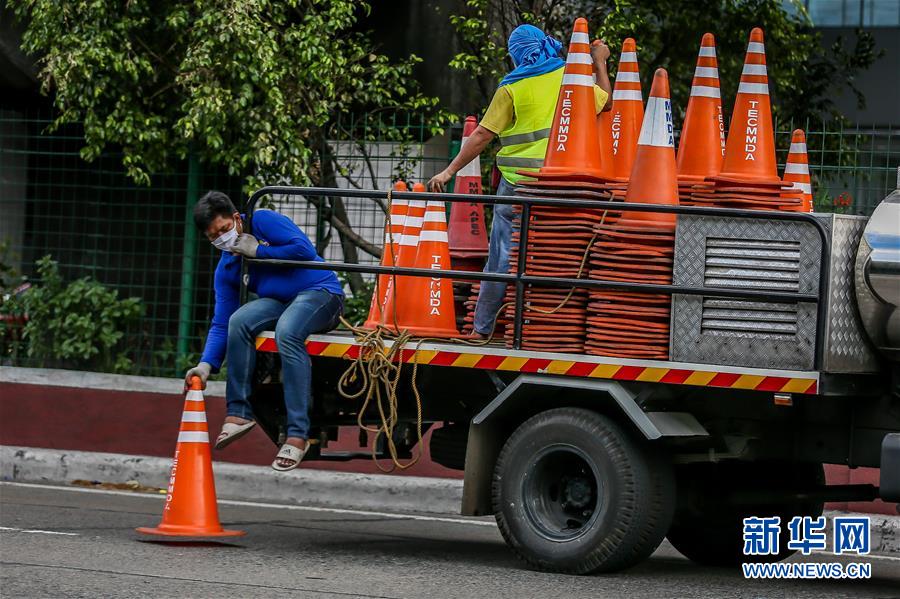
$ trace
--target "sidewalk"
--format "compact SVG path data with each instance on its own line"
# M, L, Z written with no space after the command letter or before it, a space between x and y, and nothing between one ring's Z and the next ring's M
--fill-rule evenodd
M458 514L462 493L462 480L427 477L403 477L303 469L280 473L266 467L220 462L214 462L217 496L222 499L395 512L422 512L438 514ZM107 483L130 483L137 486L161 489L166 487L171 460L158 457L6 446L0 446L0 480L7 481L64 485L76 480L96 481ZM871 519L871 541L872 553L900 556L900 516L868 515ZM845 514L848 512L825 512L828 516Z

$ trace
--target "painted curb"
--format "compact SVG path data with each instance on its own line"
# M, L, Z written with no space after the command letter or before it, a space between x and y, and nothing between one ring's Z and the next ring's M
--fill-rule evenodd
M462 481L452 479L379 475L299 469L283 473L264 467L213 461L218 498L348 509L365 509L444 514L459 514L462 494ZM119 483L135 481L144 486L163 488L167 487L171 459L145 456L7 446L0 446L0 480L7 481L52 484L69 484L75 479Z
M8 383L107 390L164 394L169 395L183 395L183 379L176 378L154 377L53 369L0 366L0 383ZM220 381L209 381L204 394L209 397L225 397L225 383Z

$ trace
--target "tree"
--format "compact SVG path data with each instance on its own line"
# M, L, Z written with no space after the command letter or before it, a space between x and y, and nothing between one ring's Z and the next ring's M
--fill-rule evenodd
M464 51L455 57L452 65L478 77L481 107L486 106L502 73L511 67L505 55L506 39L514 27L523 22L532 23L567 43L575 17L585 16L598 36L607 41L613 50L613 57L626 36L637 40L642 79L649 86L654 69L661 67L668 69L674 108L683 114L687 104L700 38L707 31L716 34L721 84L727 111L736 92L750 29L758 25L765 30L768 68L772 80L773 106L779 119L800 121L841 117L834 100L840 90L849 90L863 106L865 101L854 82L857 74L871 65L878 57L872 36L859 30L852 48L839 39L831 48L825 49L804 8L795 0L788 5L782 0L711 0L675 3L671 0L608 0L602 1L564 0L466 0L464 13L451 18Z
M149 184L151 175L194 153L204 163L226 168L230 174L246 177L248 190L271 182L335 186L341 170L327 144L335 114L365 110L380 113L425 113L430 130L437 134L449 116L438 108L436 98L421 95L411 75L417 56L394 62L378 52L358 23L370 12L368 3L347 0L82 0L6 0L24 24L23 50L38 57L43 91L51 93L59 114L55 124L82 122L86 141L81 156L90 162L110 147L121 151L123 165L133 180ZM381 251L353 233L340 198L325 202L312 198L340 235L346 259L355 263L357 247L378 255ZM367 131L371 135L403 141L404 131L387 127ZM355 287L362 282L358 275L351 279Z

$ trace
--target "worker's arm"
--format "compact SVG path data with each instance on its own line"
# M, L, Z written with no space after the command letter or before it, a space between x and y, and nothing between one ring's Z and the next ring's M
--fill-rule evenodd
M478 125L466 142L459 153L447 168L433 177L428 183L428 190L434 192L443 192L447 184L456 173L480 154L494 138L495 134L483 126Z
M232 314L237 310L240 304L239 291L239 269L234 269L234 276L230 276L221 261L214 276L215 303L214 312L204 349L200 362L209 364L213 371L218 371L224 361L227 343L228 329L228 323Z
M253 228L258 237L267 241L269 245L261 244L256 248L256 258L266 259L299 260L308 261L315 260L317 256L316 249L308 238L291 219L284 215L271 210L258 210L253 216Z
M601 40L593 40L591 48L591 52L593 60L593 66L596 77L596 85L606 92L607 96L607 101L602 111L609 111L612 107L612 88L607 69L607 60L610 55L610 51L607 45Z

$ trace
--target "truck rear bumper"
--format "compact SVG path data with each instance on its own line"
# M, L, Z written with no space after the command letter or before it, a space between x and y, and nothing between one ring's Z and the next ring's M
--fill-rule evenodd
M881 499L887 502L900 502L900 433L889 433L883 438L881 452L880 493Z

